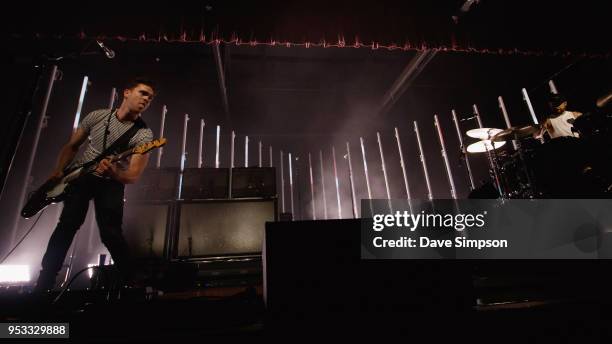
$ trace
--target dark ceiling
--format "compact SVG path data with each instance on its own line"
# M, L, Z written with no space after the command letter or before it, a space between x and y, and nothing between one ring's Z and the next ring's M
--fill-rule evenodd
M378 42L382 44L405 44L434 46L519 49L550 52L609 53L609 17L608 4L604 1L582 1L578 3L569 1L487 0L474 1L467 12L459 11L466 0L404 1L210 1L111 2L80 3L40 2L16 2L6 11L1 25L5 26L4 33L29 37L32 33L74 36L82 33L91 36L101 35L134 38L144 34L149 38L167 37L178 40L184 32L186 39L198 40L201 34L208 38L213 36L228 39L236 36L244 40L314 42L323 41L336 42L340 36L352 44L357 36L362 43ZM458 23L450 18L458 14Z

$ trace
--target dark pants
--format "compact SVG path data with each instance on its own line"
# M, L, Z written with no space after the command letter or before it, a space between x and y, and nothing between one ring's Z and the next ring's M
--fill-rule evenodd
M128 251L127 245L122 233L123 203L124 185L114 180L103 179L92 175L87 175L70 186L60 219L49 241L47 249L42 261L42 269L38 280L37 289L41 290L50 289L54 287L57 274L62 267L67 252L77 231L84 222L89 206L89 201L93 198L94 202L96 219L100 232L101 241L108 249L113 259L114 263L124 279L129 279L133 272L133 263Z

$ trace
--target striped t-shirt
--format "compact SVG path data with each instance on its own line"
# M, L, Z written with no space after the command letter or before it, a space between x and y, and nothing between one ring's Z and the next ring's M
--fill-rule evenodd
M107 123L109 132L106 139L106 147L110 146L127 131L134 123L130 121L120 122L116 116L116 110L111 113L111 109L101 109L89 113L79 124L79 128L85 131L89 137L89 141L85 150L70 166L77 166L88 162L99 156L106 148L103 146ZM140 128L129 141L129 149L139 145L153 141L153 132L148 128ZM121 153L121 147L111 154L117 154Z

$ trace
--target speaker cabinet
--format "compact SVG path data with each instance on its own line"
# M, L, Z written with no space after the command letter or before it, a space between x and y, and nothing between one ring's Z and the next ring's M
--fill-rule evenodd
M125 195L127 200L136 201L165 201L174 200L177 195L177 191L179 176L179 169L175 168L163 168L159 169L153 168L145 170L139 179L135 184L131 184L126 187Z
M137 259L164 259L168 257L167 251L168 245L166 244L170 234L168 230L171 226L174 211L173 202L139 201L132 202L128 200L124 205L123 230L123 235L126 240L131 254Z
M276 208L277 210L276 199L250 199L248 200L235 200L185 201L177 202L176 238L173 251L173 257L177 259L196 258L221 258L235 256L261 256L263 235L267 221L275 221L277 217Z
M232 198L250 198L255 197L268 198L276 196L276 182L275 167L249 167L247 168L232 168Z
M189 168L184 170L181 197L184 200L213 199L227 199L228 195L229 169L225 168Z

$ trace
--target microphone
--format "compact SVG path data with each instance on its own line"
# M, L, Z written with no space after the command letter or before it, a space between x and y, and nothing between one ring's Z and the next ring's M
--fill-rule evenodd
M102 41L96 40L96 42L104 52L107 58L112 59L115 57L115 52L111 49L104 45L104 44Z

